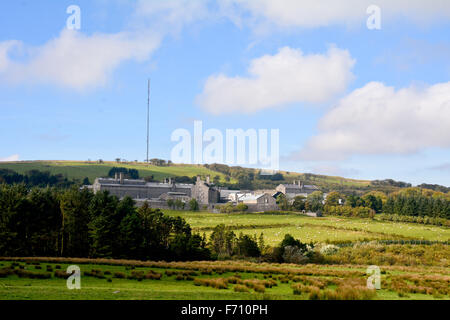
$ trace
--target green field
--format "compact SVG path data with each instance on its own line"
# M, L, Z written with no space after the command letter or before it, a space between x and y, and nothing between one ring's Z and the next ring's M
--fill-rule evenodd
M449 245L390 245L368 244L344 247L329 257L326 263L301 265L265 263L257 260L243 261L237 260L190 262L147 262L100 259L95 260L59 258L0 258L0 300L15 299L59 299L82 300L96 299L139 300L233 300L274 299L279 300L314 299L450 299ZM373 221L366 219L327 217L318 218L289 214L272 215L266 214L216 214L200 212L165 211L168 215L184 217L192 226L194 231L209 234L217 224L223 223L232 227L239 233L258 234L264 232L266 245L277 246L287 232L304 242L321 242L338 240L399 239L449 240L450 232L448 228L413 224ZM79 265L82 271L81 290L67 290L65 279L57 278L54 274L57 264L63 272L70 265ZM381 272L381 290L377 290L376 294L365 287L367 279L366 268L370 265L379 265ZM146 275L150 271L162 275L159 280L144 279L140 281L129 277L136 271ZM47 274L48 279L31 279L28 275L20 275L22 271ZM203 285L201 281L208 283L226 283L222 289ZM256 291L252 284L257 282L264 292ZM90 274L95 269L101 271L101 277ZM115 272L122 272L125 279L115 277ZM234 292L243 288L246 292ZM186 278L184 273L193 273Z
M274 215L268 214L218 214L202 212L192 212L164 210L166 214L183 217L191 226L195 232L210 234L213 228L219 224L224 224L235 229L235 233L254 234L259 235L262 231L267 244L274 246L281 242L284 235L288 233L304 242L331 242L377 240L418 240L441 241L450 241L450 229L443 227L406 223L386 222L366 219L335 217L322 217L318 218L295 214Z
M28 272L52 275L50 279L30 279L13 275L0 279L0 300L16 299L83 300L95 299L108 300L157 300L161 299L168 300L206 300L210 299L231 300L275 299L280 300L307 299L311 298L308 287L304 287L305 292L294 294L293 286L314 283L325 283L321 290L335 292L337 286L355 285L364 288L367 276L365 266L321 266L317 265L295 266L291 265L259 264L235 261L225 262L183 263L144 263L119 260L101 264L87 263L81 260L55 262L54 259L30 259L15 264L16 271L20 268ZM370 299L449 299L448 295L430 292L448 280L448 276L441 271L421 269L405 270L401 268L390 267L382 270L381 282L383 287ZM235 292L236 283L228 283L225 288L220 289L196 284L197 279L233 279L243 283L247 280L260 282L271 281L273 286L264 288L264 292L257 292L253 289L247 289L249 292ZM392 284L395 279L400 279L404 276L415 278L423 273L427 273L425 277L429 284L430 293L417 293L399 294ZM79 265L82 273L80 290L67 290L65 279L57 278L53 275L57 265L63 273L72 264ZM114 275L117 271L129 277L133 271L147 273L151 270L162 275L160 280L117 279ZM94 269L101 271L100 278L83 273ZM177 274L191 272L190 278L177 279ZM11 266L12 261L0 261L0 268ZM31 261L40 261L32 265ZM47 270L48 265L51 269Z
M107 177L110 169L114 167L124 167L130 169L138 169L140 177L144 178L153 175L156 180L161 180L168 177L185 176L191 177L199 175L204 176L210 175L211 177L220 176L221 181L225 181L225 176L218 172L210 170L202 166L188 165L175 165L164 167L154 166L143 163L134 163L130 164L110 162L106 162L102 164L73 161L32 161L28 162L18 162L0 163L0 169L10 169L22 174L32 170L48 171L53 174L62 174L70 179L77 179L82 180L87 176L92 183L96 177Z
M66 176L70 179L77 179L81 180L88 177L91 182L98 177L107 176L109 170L113 167L125 167L131 169L137 169L141 177L144 177L153 175L155 179L160 180L168 177L185 176L193 177L199 175L203 176L210 175L211 177L220 176L222 182L226 182L224 174L206 168L200 165L188 165L182 164L165 167L153 166L148 166L144 163L125 163L107 162L100 164L95 162L71 161L21 161L19 162L10 162L0 163L0 169L10 169L22 174L30 170L50 171L53 174L62 174ZM332 176L318 175L314 175L310 177L312 183L330 185L335 185L351 187L366 187L371 184L369 180L358 180ZM290 181L296 179L300 179L305 180L306 178L304 174L293 172L280 171L286 180ZM235 183L237 182L233 177L230 182Z

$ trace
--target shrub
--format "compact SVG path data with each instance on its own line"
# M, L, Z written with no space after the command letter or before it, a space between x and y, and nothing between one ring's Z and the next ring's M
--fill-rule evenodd
M58 278L62 278L65 279L69 278L70 274L67 273L59 270L55 270L54 275L54 277Z
M237 284L237 285L234 286L233 290L236 292L243 292L247 293L250 292L248 288L246 286Z
M339 247L335 245L331 244L329 244L321 247L320 252L321 254L326 255L331 255L335 254L339 251Z
M256 286L255 284L253 288L255 292L261 293L265 293L265 289L267 288L263 285L257 284Z
M10 275L14 274L13 269L10 268L10 267L7 267L0 269L0 278L5 278L9 276Z
M218 289L228 289L228 284L226 280L222 278L212 279L201 279L197 278L195 279L194 280L194 285L199 286L203 286L212 287Z
M317 287L311 287L310 291L309 289L309 294L308 299L311 300L320 300L321 296L320 293L320 289Z
M20 270L15 270L15 272L14 273L21 278L40 279L47 279L51 278L51 274L49 273L35 272L23 270L19 269Z
M134 279L132 280L142 281L144 278L144 273L143 271L133 270L129 276L128 275L128 279Z
M122 272L114 272L113 277L116 278L120 279L124 279L126 278L126 274Z
M212 275L213 271L210 269L205 269L201 271L201 274L204 275Z
M160 280L162 278L162 274L152 270L149 270L145 276L145 279L156 280Z
M89 276L94 277L100 279L104 279L105 277L103 271L102 271L98 269L92 269L91 271L87 271L83 272L84 277L85 276Z
M355 286L345 285L343 286L339 286L336 291L337 297L342 300L368 300L372 299L376 296L376 292L377 291L368 289L365 287L359 286Z

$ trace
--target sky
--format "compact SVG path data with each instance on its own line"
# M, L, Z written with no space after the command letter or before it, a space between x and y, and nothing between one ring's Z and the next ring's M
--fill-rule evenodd
M280 170L335 175L359 179L394 179L414 184L429 183L450 186L450 5L447 0L342 0L301 1L297 0L78 0L23 0L0 2L0 161L125 159L143 161L146 156L147 79L151 78L150 157L168 159L177 143L170 138L176 129L194 130L194 121L202 121L204 130L217 129L225 135L227 129L279 129ZM80 8L79 15L70 7Z

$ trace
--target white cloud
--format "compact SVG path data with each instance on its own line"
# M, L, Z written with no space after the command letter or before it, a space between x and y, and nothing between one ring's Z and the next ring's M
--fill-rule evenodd
M157 0L139 0L137 3L136 12L137 16L145 17L147 19L154 19L158 20L158 25L160 28L162 23L173 28L179 28L185 25L202 19L206 19L213 15L213 12L209 10L208 5L209 0L163 0L165 1Z
M305 160L339 160L347 158L353 155L378 154L405 154L414 153L427 148L450 148L450 82L438 84L424 88L409 87L397 91L393 88L378 82L372 82L361 88L356 90L340 101L336 108L329 111L319 122L319 134L310 139L300 153L296 157Z
M379 6L381 10L382 18L390 19L397 17L404 17L417 22L431 22L440 19L448 19L450 16L450 3L446 0L430 0L426 1L420 0L343 0L339 1L333 0L317 0L313 1L305 0L220 0L224 7L233 8L236 15L242 16L246 13L250 15L249 21L253 24L267 23L281 27L300 27L307 28L320 27L341 24L345 24L364 23L368 17L366 10L371 5L375 5Z
M20 158L18 154L17 154L4 158L0 158L0 162L10 162L19 161L19 157Z
M286 104L300 102L318 103L326 101L345 90L348 84L353 78L351 70L355 62L351 57L348 51L331 47L326 54L318 54L304 55L301 50L284 47L275 55L268 55L252 60L248 69L249 77L231 77L222 74L210 76L207 80L202 94L197 97L198 104L205 110L216 115L226 113L238 112L249 113Z
M141 61L149 58L150 54L159 46L159 37L155 35L140 35L127 33L107 34L95 34L91 36L87 36L77 31L63 30L57 38L51 40L37 48L29 48L17 41L9 41L0 43L0 81L11 83L50 83L76 89L84 89L104 85L111 74L122 62L129 60ZM8 56L9 52L19 46L26 47L27 57L24 61L16 61Z
M27 83L36 84L53 84L63 87L79 90L89 89L105 85L115 70L123 63L127 61L135 61L140 62L148 60L153 52L160 47L162 39L170 33L175 32L185 25L207 16L206 4L207 0L193 1L189 0L147 1L141 0L136 3L136 8L129 25L123 31L116 33L98 33L87 35L79 31L63 29L59 36L36 47L31 47L17 40L13 40L0 42L0 83L17 84Z

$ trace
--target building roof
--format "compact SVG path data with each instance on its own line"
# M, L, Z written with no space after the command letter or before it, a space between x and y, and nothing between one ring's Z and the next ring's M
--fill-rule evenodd
M179 183L174 184L154 182L147 182L144 180L124 179L122 183L118 180L111 178L99 178L94 182L101 185L108 186L114 186L143 187L150 188L155 187L162 188L166 188L170 189L174 186L177 188L184 188L189 189L194 186L191 184L177 184Z
M264 196L266 194L256 194L246 193L248 194L244 194L238 195L238 200L241 201L253 201L258 199Z
M298 190L307 189L318 190L319 188L317 186L313 185L303 185L301 186L297 184L280 184L286 188L293 189L300 189Z

